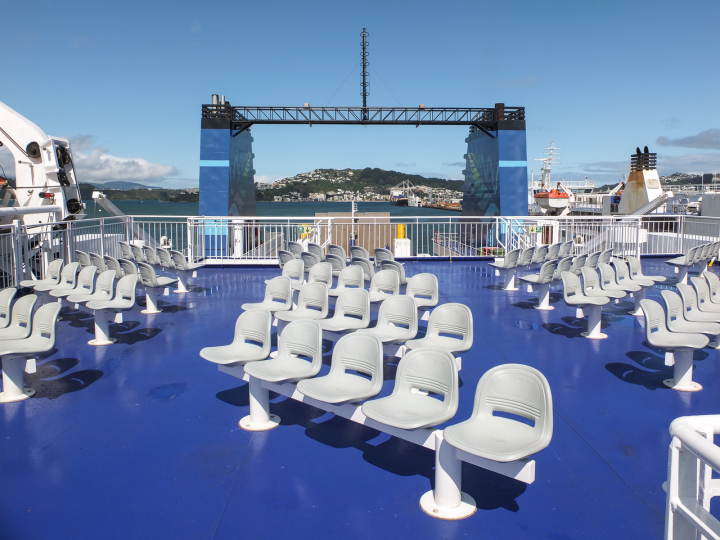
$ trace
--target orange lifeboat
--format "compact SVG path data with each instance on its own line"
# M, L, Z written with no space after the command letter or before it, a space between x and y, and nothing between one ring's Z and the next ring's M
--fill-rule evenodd
M568 206L570 201L569 194L559 189L553 189L551 190L541 191L535 194L534 198L536 202L541 208L552 209L564 208Z

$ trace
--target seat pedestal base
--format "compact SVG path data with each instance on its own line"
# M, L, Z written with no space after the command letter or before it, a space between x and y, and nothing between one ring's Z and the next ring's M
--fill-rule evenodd
M515 285L516 270L511 268L508 272L505 285L502 290L509 291L515 291L519 290Z
M604 339L608 337L606 334L601 333L601 312L602 314L601 306L585 307L584 309L587 313L588 323L588 331L580 333L582 336L589 339Z
M242 418L237 426L246 431L265 431L270 430L278 426L281 422L281 418L273 414L270 414L268 422L263 423L259 424L254 424L250 415Z
M109 325L109 318L112 314L107 313L103 310L96 310L94 319L95 331L95 339L88 341L88 345L99 346L110 345L118 340L110 338Z
M641 290L636 292L633 294L634 302L634 309L628 313L634 316L644 316L644 313L640 305L641 300L645 299L646 295L646 289L642 288Z
M185 293L189 292L187 285L187 279L186 272L181 270L176 270L176 274L178 281L177 289L172 292L177 293Z
M269 391L262 386L262 381L254 377L250 376L249 381L249 395L250 415L242 418L238 425L242 429L248 431L266 431L277 427L281 421L280 417L269 413Z
M3 392L0 392L0 403L5 403L21 401L33 396L36 392L34 389L24 388L24 373L27 362L27 358L22 358L4 357L2 363Z
M675 390L692 392L702 390L702 386L692 380L693 362L693 351L674 351L674 375L673 379L668 379L663 381L664 385ZM666 353L666 365L669 360Z
M461 492L461 504L454 508L449 508L438 506L435 502L435 492L432 490L425 493L420 500L420 506L423 511L430 516L438 519L447 520L457 520L464 519L472 515L477 511L476 502L471 496L464 492Z
M146 287L146 309L141 311L141 313L146 314L156 314L162 312L157 305L157 292L154 288Z
M551 306L549 301L550 285L549 283L540 285L538 292L539 296L538 301L538 305L534 306L534 309L541 310L554 310L555 308Z

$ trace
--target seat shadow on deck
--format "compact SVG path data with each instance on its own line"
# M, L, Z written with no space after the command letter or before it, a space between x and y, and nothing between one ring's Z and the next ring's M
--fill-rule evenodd
M580 338L585 339L582 333L587 331L587 322L583 319L579 319L573 316L565 316L560 319L566 324L554 323L545 323L540 326L552 334L555 335L563 336L570 339L575 338ZM611 326L609 322L607 322L605 316L601 320L601 329L604 330Z
M511 304L511 307L519 308L525 310L535 309L539 302L539 297L531 297L526 301L522 301ZM549 293L549 303L552 304L556 303L563 299L562 294L558 293Z
M63 395L85 389L98 380L105 374L102 370L90 369L69 372L81 362L77 358L60 358L51 360L38 364L36 373L25 374L25 379L27 386L37 391L33 399L41 398L56 399ZM54 378L65 373L67 374L59 378Z

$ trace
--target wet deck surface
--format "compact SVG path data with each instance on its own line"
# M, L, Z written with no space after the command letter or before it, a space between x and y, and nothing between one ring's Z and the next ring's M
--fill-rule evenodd
M478 502L478 513L464 521L446 522L427 517L417 505L422 494L433 486L434 453L290 399L271 395L271 411L282 417L282 425L271 432L247 433L236 425L248 412L248 384L223 373L197 354L202 347L230 343L241 303L263 298L263 280L279 274L279 269L203 269L193 281L193 293L161 297L162 314L147 317L138 306L126 316L124 325L110 325L117 345L91 348L92 316L63 310L56 350L38 363L38 372L25 378L38 395L24 402L0 405L0 539L9 540L32 538L178 539L275 538L525 538L529 539L660 538L663 532L669 423L678 416L720 412L719 352L708 348L695 354L694 380L705 386L699 393L676 392L663 387L662 380L673 377L661 354L648 346L640 320L627 314L630 302L607 308L603 315L603 330L610 338L599 342L579 337L587 323L578 320L556 292L552 296L553 312L532 310L533 293L502 291L486 262L407 262L407 275L430 271L439 278L441 302L464 302L474 311L474 347L462 357L460 406L453 424L470 416L476 383L487 369L505 363L524 363L540 369L550 381L554 402L554 437L549 447L533 457L537 463L536 483L527 485L465 464L462 487ZM645 274L674 275L659 259L644 260ZM395 366L387 363L384 395L392 390ZM657 286L647 297L660 299Z

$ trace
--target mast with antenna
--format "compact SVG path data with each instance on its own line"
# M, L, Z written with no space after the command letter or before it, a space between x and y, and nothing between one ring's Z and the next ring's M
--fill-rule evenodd
M363 105L362 114L363 120L368 120L367 99L369 92L368 88L369 84L367 81L368 73L367 69L369 64L368 60L367 45L368 45L367 38L369 34L364 27L361 34L362 38L362 51L361 55L362 71L362 84L361 82L362 90L361 94L363 101Z

